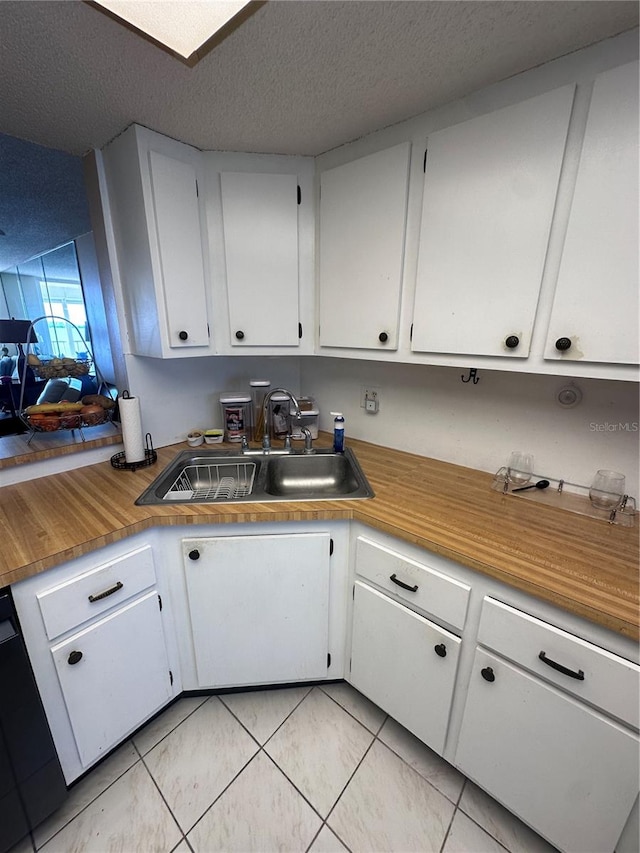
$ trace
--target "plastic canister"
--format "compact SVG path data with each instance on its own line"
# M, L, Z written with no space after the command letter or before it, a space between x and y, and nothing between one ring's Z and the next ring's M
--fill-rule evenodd
M264 434L264 400L270 389L271 384L269 380L250 380L253 412L252 427L252 437L254 441L261 442Z
M225 440L231 442L240 442L245 435L249 439L251 428L251 397L241 392L226 392L220 396L223 428L225 432Z
M319 410L316 401L312 397L300 396L298 400L300 411L300 417L298 420L292 413L296 411L292 403L290 406L291 418L291 438L295 440L301 440L305 437L301 429L305 427L310 430L311 438L318 439L318 428Z
M272 436L276 438L283 438L289 433L290 417L289 413L290 397L286 394L273 394L270 399L270 412Z

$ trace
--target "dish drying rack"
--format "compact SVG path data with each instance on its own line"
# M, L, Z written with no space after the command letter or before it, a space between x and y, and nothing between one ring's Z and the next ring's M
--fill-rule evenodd
M564 480L532 473L529 483L513 483L509 480L507 467L501 467L494 476L491 488L496 491L529 501L586 516L602 521L627 527L634 527L636 511L636 500L628 495L624 495L620 504L615 509L601 509L594 506L589 497L589 487ZM541 480L549 480L549 485L546 489L532 488L522 489L523 485L531 486Z
M184 468L164 496L163 500L219 501L232 500L250 495L252 490L256 469L255 462L239 462L237 463L214 463L203 465L191 465Z

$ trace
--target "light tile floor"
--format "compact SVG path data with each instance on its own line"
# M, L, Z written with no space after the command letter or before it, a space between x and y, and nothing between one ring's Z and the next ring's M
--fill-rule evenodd
M181 699L157 717L72 788L66 804L11 853L117 853L185 853L303 851L314 853L395 853L553 853L553 848L350 686L344 683L315 687L300 687Z

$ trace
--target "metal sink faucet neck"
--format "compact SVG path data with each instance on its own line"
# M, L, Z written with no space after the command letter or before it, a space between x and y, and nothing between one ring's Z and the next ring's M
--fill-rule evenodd
M274 394L288 395L294 409L293 413L298 421L301 417L300 407L297 398L289 390L282 388L276 388L269 391L265 396L263 404L263 411L264 431L262 441L262 446L263 450L267 450L271 449L270 419L268 416L269 405Z

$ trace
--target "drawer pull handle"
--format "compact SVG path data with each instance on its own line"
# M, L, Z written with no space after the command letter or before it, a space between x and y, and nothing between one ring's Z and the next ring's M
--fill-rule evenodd
M73 650L68 657L68 664L73 665L79 663L83 656L82 652Z
M447 651L446 652L446 647L445 643L435 644L434 649L437 655L441 657L446 657Z
M495 681L495 675L492 667L486 667L481 670L481 674L484 680L491 683Z
M390 580L397 585L406 590L414 592L418 590L418 585L411 586L405 583L397 578L395 572L390 576Z
M118 580L115 585L104 591L95 595L89 595L88 598L89 602L94 603L107 597L123 588L123 583Z
M574 671L558 663L547 657L544 651L541 651L538 656L541 661L552 668L572 678L583 681L584 679L584 673L582 670Z

